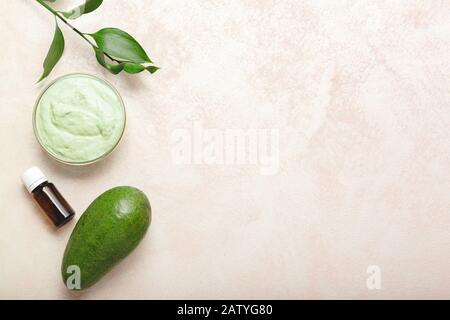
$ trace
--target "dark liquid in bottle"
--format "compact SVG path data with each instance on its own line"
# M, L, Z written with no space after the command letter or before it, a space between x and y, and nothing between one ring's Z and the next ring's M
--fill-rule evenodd
M75 214L74 210L72 208L56 188L53 183L45 182L34 189L32 193L35 199L39 205L51 220L56 227L60 227L72 219Z

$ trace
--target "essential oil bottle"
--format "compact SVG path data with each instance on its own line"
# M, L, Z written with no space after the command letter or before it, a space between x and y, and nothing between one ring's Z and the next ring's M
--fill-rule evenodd
M49 182L47 178L40 169L36 167L32 167L23 173L21 178L23 183L27 189L33 196L40 207L50 219L56 227L60 227L69 221L74 217L75 213L72 208L57 189L53 183Z

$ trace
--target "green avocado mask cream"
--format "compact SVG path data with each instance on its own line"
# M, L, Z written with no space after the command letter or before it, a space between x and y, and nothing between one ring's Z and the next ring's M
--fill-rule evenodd
M71 74L57 79L46 88L37 101L34 113L34 128L37 139L45 150L53 157L60 161L70 164L86 164L94 162L102 158L111 152L119 142L124 131L126 119L123 101L117 92L109 83L96 77L84 74Z

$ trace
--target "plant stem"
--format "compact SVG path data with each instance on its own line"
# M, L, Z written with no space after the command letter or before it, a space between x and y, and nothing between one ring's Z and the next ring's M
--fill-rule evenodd
M56 11L52 8L46 3L42 0L35 0L41 5L64 23L80 36L87 42L95 49L99 48L94 44L87 38L85 34L80 31L68 22L60 13ZM123 62L114 58L105 52L103 52L107 57L113 61L120 63Z

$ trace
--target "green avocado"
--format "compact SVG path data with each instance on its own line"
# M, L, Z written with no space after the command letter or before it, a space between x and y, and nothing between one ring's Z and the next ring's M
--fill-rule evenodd
M65 250L61 270L64 283L70 290L82 290L90 287L135 249L146 233L151 221L151 207L148 199L143 192L135 188L127 186L121 186L106 191L92 202L78 221L70 237Z

